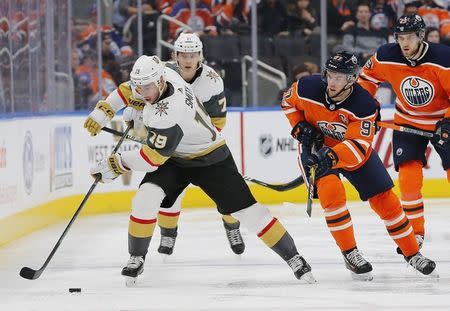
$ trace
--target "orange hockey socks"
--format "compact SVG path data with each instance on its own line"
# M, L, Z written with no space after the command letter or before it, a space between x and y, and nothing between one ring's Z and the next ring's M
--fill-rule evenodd
M399 181L401 196L401 202L403 209L413 228L415 234L424 236L425 231L424 226L424 206L421 192L423 181L422 162L418 161L407 161L409 162L402 163L399 168Z
M341 251L346 251L356 247L356 244L351 216L346 206L346 197L345 190L341 181L336 175L328 175L317 180L317 189L320 202L324 210L324 213L327 225L332 235Z
M399 200L392 190L388 190L369 199L370 206L380 217L385 223L386 229L391 237L401 250L406 257L416 254L419 250L419 247L416 241L413 229L407 217L401 207Z

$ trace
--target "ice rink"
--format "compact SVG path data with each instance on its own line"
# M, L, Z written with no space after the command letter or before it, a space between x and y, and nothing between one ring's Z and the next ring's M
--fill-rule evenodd
M81 218L77 220L47 269L39 279L32 281L19 278L19 270L23 266L39 269L65 227L67 222L52 226L8 245L0 250L0 310L109 310L137 311L152 310L256 310L260 311L269 310L450 310L450 200L428 200L425 205L427 234L422 253L436 261L439 280L417 275L395 251L395 246L388 236L382 223L365 203L349 204L359 248L374 267L374 280L370 282L353 281L344 266L343 260L327 229L319 206L315 203L312 219L307 218L304 205L287 204L270 208L274 215L279 218L294 238L300 252L310 263L318 283L313 285L299 284L288 266L255 236L243 230L247 249L241 257L234 255L229 248L219 215L214 209L187 209L182 211L177 242L174 253L165 263L156 250L159 239L158 227L151 245L144 272L135 288L127 288L120 272L127 259L127 214L116 214ZM70 287L81 287L82 293L69 294Z

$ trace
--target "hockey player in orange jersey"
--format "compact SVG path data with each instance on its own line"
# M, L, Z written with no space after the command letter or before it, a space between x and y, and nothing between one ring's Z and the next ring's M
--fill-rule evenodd
M405 255L406 262L425 275L431 274L435 269L435 263L421 254L411 226L401 207L399 200L392 190L393 183L377 154L371 146L375 131L375 120L378 114L376 102L371 95L356 83L360 69L355 56L347 52L339 52L328 60L322 77L315 75L303 78L293 84L289 91L285 93L281 106L293 128L292 134L300 143L302 171L306 181L312 166L316 167L316 180L317 194L324 211L325 218L330 231L343 255L346 267L352 272L354 279L372 280L372 265L362 257L355 240L351 216L346 206L346 197L340 174L346 177L358 191L362 200L368 200L371 207L384 222L388 233Z
M375 55L370 58L364 67L359 80L360 85L374 95L379 84L385 81L389 82L397 96L394 120L395 124L416 128L436 133L435 138L431 142L442 160L442 164L447 173L447 179L450 183L450 145L449 141L450 121L450 47L438 44L424 42L425 24L420 15L406 15L400 17L395 26L394 32L397 43L387 44L380 47ZM394 132L393 139L393 155L395 168L399 173L399 180L402 206L413 228L420 247L423 242L425 232L424 225L424 208L421 191L423 180L422 168L426 163L425 151L429 142L428 138L421 137L406 133Z

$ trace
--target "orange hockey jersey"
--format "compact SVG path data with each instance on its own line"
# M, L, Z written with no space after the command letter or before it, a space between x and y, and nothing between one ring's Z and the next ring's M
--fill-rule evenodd
M363 69L358 82L367 90L374 95L379 84L386 81L390 83L397 97L396 102L396 112L394 118L395 124L406 125L429 131L434 131L436 122L445 117L450 117L450 47L438 44L426 43L426 51L423 56L412 65L402 54L398 44L387 44L380 47L375 55L369 59Z
M342 168L348 170L354 170L361 166L369 157L372 151L371 145L375 131L374 121L377 115L377 105L373 97L358 84L354 84L352 93L342 102L333 102L326 94L326 85L319 74L302 78L297 82L285 93L281 106L291 125L295 126L298 122L305 120L324 134L324 145L332 148L340 159L333 168Z

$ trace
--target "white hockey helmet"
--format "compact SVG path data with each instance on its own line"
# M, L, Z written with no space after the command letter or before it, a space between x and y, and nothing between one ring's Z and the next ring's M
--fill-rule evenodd
M187 53L198 52L202 53L203 45L200 39L196 34L188 33L181 33L174 43L174 50L177 52L182 52Z
M130 74L130 79L132 86L136 89L142 90L146 89L153 84L158 88L159 94L158 99L165 87L165 79L164 72L165 64L156 56L149 56L143 55L138 58L134 64Z

